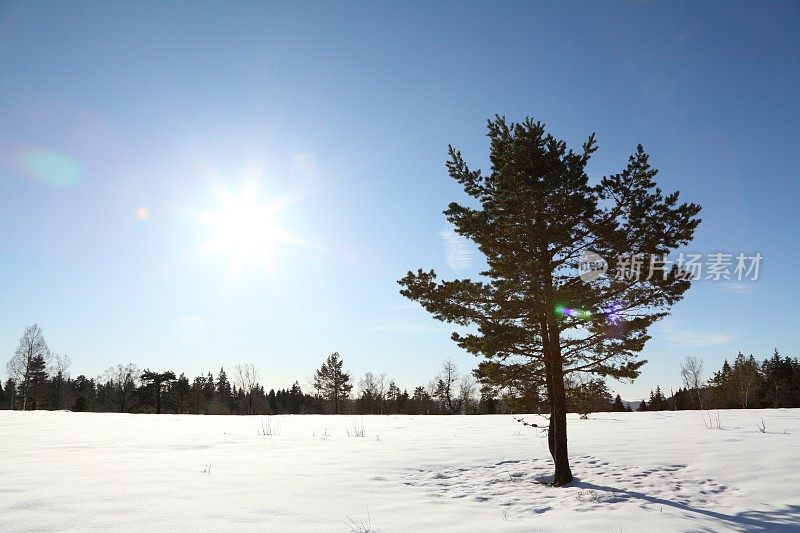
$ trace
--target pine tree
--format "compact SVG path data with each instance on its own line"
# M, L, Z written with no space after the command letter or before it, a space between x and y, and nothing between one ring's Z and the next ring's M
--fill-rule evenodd
M74 397L74 403L72 410L80 412L93 410L96 406L96 385L93 379L88 378L84 375L80 375L73 381Z
M496 408L495 391L489 384L483 384L480 389L479 412L483 414L495 414L497 407Z
M177 379L173 371L160 372L154 372L147 369L141 374L141 379L152 391L155 398L156 406L156 413L160 415L162 408L162 395L165 389L168 385Z
M411 400L407 389L404 389L402 393L398 396L396 412L398 413L411 414Z
M431 397L423 386L415 387L411 401L413 405L413 414L430 414L431 404Z
M211 372L208 372L203 389L203 395L207 404L213 400L216 390L213 375Z
M339 414L340 405L341 401L347 397L352 389L352 384L349 383L350 377L348 373L342 372L343 363L338 352L333 352L316 372L313 379L315 388L319 391L322 396L333 404L334 414Z
M611 407L612 402L611 397L604 379L596 378L581 382L570 386L568 393L568 399L572 408L581 415L581 418L586 419L590 413L606 411Z
M544 383L539 374L529 364L524 364L490 361L481 361L473 372L477 380L482 386L491 388L493 395L500 395L513 412L522 412L526 413L539 412L546 406L543 396Z
M395 414L399 412L399 403L401 392L393 380L390 380L389 385L387 389L386 396L386 414Z
M621 398L622 397L618 394L617 394L612 405L612 410L615 412L623 412L627 411L627 409Z
M185 374L181 373L175 384L170 391L174 399L175 406L178 413L188 413L188 403L190 395L190 386L189 381Z
M668 314L669 307L680 299L691 283L677 267L652 268L640 275L630 275L629 263L618 259L635 255L645 265L658 265L657 261L693 238L700 206L678 202L678 192L664 196L653 180L657 171L651 168L643 148L639 145L623 172L603 178L597 185L590 185L585 169L596 148L593 134L578 153L568 150L565 143L545 133L544 125L529 119L520 124L507 124L503 117L489 122L491 172L487 177L469 168L459 152L450 147L449 173L481 207L475 208L452 203L444 213L459 234L474 241L486 258L487 268L481 281L461 280L437 282L434 270L410 272L400 281L403 295L422 304L435 318L463 326L476 326L475 333L451 335L457 344L469 352L497 362L500 366L525 364L536 379L545 384L550 411L549 446L555 465L554 485L561 486L572 479L567 450L565 374L578 372L633 379L644 362L634 359L648 341L648 327ZM609 261L606 276L584 278L576 276L581 255L588 250Z

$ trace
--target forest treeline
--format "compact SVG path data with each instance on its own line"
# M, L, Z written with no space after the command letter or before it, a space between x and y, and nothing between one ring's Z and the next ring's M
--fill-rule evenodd
M695 358L688 358L681 368L683 386L668 398L659 386L650 393L649 399L642 401L638 410L732 409L789 408L800 408L800 359L782 356L776 348L771 357L759 361L752 355L746 356L739 351L731 365L726 358L721 368L713 373L709 379L704 380L702 376L702 364Z
M0 387L0 409L143 413L215 414L501 414L517 412L548 412L546 395L535 381L508 382L500 384L487 378L488 369L481 365L471 373L460 374L455 364L447 359L433 379L412 389L401 389L384 374L367 372L357 380L344 370L344 360L335 352L326 358L303 387L297 380L288 388L268 389L261 383L258 370L253 364L237 364L229 374L224 368L192 378L166 370L141 369L133 363L115 365L98 377L69 376L69 358L51 352L38 325L27 328L14 355L7 365L9 377ZM668 398L658 386L637 410L649 410L800 407L800 361L782 356L776 350L772 357L761 362L738 353L732 365L727 362L705 382L702 377L702 363L691 357L682 367L683 387ZM593 412L632 410L618 395L613 397L604 380L597 378L568 383L568 410L584 415Z
M445 361L439 374L428 383L409 390L400 388L384 374L366 373L358 380L343 369L344 361L337 352L328 356L303 387L297 380L288 388L268 389L261 383L258 370L253 364L237 364L230 373L223 368L191 378L168 370L141 369L134 363L116 365L97 377L69 376L69 358L51 352L38 325L27 328L14 355L7 365L9 377L0 387L0 409L34 410L39 409L99 412L212 414L438 414L508 412L501 401L478 394L476 381L468 374L460 375L453 361Z

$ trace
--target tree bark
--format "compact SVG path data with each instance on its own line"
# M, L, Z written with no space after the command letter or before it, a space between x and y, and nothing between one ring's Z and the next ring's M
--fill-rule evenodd
M563 365L560 354L555 354L554 361L552 361L553 393L551 404L551 411L550 426L554 449L555 474L553 481L553 486L561 486L570 482L573 478L569 464L567 441L566 400L564 382Z
M553 394L553 384L552 367L550 353L550 343L548 329L546 320L542 319L540 323L541 330L543 334L543 349L545 372L545 383L550 411L548 430L548 447L551 457L555 460L556 454L555 450L554 429L554 417L552 416Z
M28 353L26 359L26 364L24 376L22 386L22 390L23 404L22 409L23 411L27 410L29 392L30 370L32 357L30 348L28 348Z
M547 320L547 337L545 341L545 362L547 369L548 392L550 396L550 421L548 435L548 442L555 467L555 472L552 484L557 487L571 482L573 478L569 464L567 443L566 396L564 383L563 360L561 355L560 338L556 321L552 317Z

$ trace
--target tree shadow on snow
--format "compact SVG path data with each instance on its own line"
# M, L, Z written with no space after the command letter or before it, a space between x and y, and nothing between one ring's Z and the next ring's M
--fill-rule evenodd
M730 514L694 507L688 504L646 494L642 492L586 482L577 478L568 486L589 490L608 492L617 497L628 499L637 499L647 503L673 508L686 512L706 516L724 522L726 529L750 532L754 531L775 532L797 532L800 522L800 505L790 505L784 508L766 511L744 511L734 514ZM696 531L716 531L713 529L700 527Z

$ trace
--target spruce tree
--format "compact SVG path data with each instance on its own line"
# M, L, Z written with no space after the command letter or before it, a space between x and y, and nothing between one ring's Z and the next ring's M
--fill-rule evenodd
M26 329L13 356L7 365L8 376L13 378L17 385L17 393L20 397L19 406L24 410L35 407L36 393L42 379L42 373L50 356L50 351L44 337L41 329L36 323Z
M52 409L59 410L63 407L62 402L66 380L62 371L58 370L51 380L50 386L51 405Z
M9 377L6 381L4 386L6 398L9 406L9 409L13 409L13 404L17 390L17 387L15 381Z
M734 406L733 399L734 394L732 380L732 370L730 365L725 358L721 370L714 373L708 383L714 388L714 393L716 408L728 408Z
M333 404L334 414L339 414L341 400L348 396L352 388L349 374L342 370L343 362L338 352L333 352L316 372L313 379L315 388L320 391L323 397Z
M666 399L663 393L657 384L655 391L651 391L650 395L650 399L648 403L648 409L652 411L661 411L667 409L667 404Z
M566 143L545 132L544 124L527 119L519 124L508 124L500 116L488 122L491 168L489 176L469 168L460 153L450 146L447 166L450 176L458 182L478 207L451 203L444 213L457 233L475 242L485 256L487 266L480 281L466 279L438 282L434 270L410 272L400 281L403 295L422 304L435 318L462 326L476 326L469 334L455 333L451 337L464 350L508 366L527 365L530 374L545 385L550 412L549 446L555 465L554 485L559 486L572 480L567 451L565 374L591 373L623 379L634 379L644 361L635 359L649 338L647 330L654 322L667 315L671 305L681 299L690 283L675 265L659 264L657 260L693 239L700 206L678 202L678 192L664 195L654 181L657 171L651 168L645 150L639 145L624 170L590 185L585 169L596 148L593 134L577 153L567 149ZM588 279L576 275L583 253L592 252L608 261L606 275ZM654 265L641 275L631 275L630 263L616 259L635 256L643 265Z
M231 384L227 377L227 375L223 368L221 368L217 378L216 387L216 393L226 402L226 404L232 393L232 389Z
M274 389L270 389L268 396L268 406L270 414L278 414L278 409L275 391Z
M386 414L395 414L399 412L399 402L401 394L400 390L395 383L394 380L390 380L387 390L386 395L386 400L387 404L386 409Z
M298 381L295 381L289 391L289 409L291 413L296 414L301 413L301 406L303 395L302 390L300 386Z
M612 410L615 412L623 412L627 411L625 404L622 402L621 395L617 394L612 405Z
M48 375L46 370L47 366L47 362L43 354L38 354L31 359L29 370L29 387L28 394L30 401L29 407L35 411L44 402L47 391L46 385L48 380Z
M75 398L73 408L74 411L85 411L94 410L96 407L96 385L93 379L88 378L83 375L79 375L73 382L74 396Z
M178 413L188 413L188 404L190 393L190 386L189 381L185 374L181 373L171 391L174 398L174 402Z
M203 396L205 400L206 412L208 412L208 407L214 397L215 391L215 387L213 374L209 371L206 377L203 388Z

